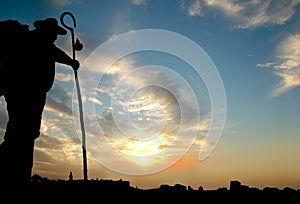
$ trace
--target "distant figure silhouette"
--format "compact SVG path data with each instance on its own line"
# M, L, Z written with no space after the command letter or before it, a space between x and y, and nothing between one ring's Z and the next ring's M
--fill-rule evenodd
M43 20L38 20L33 23L35 29L23 33L19 33L11 47L6 49L4 56L0 58L1 62L1 68L9 72L5 78L0 80L6 85L2 91L6 101L8 114L8 120L4 140L0 146L0 183L1 189L14 190L24 190L29 183L31 176L33 164L34 142L39 137L42 115L46 101L47 92L51 89L55 76L55 62L68 65L75 70L79 69L80 63L72 58L54 44L59 35L66 35L67 31L63 28L59 26L56 18L47 18Z

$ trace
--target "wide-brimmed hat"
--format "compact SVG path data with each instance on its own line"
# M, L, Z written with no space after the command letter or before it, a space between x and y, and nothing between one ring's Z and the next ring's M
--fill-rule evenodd
M67 33L67 31L65 29L58 25L58 21L54 18L47 18L43 20L38 20L33 23L33 24L36 29L42 29L51 32L51 31L56 33L57 34L62 35L66 35Z

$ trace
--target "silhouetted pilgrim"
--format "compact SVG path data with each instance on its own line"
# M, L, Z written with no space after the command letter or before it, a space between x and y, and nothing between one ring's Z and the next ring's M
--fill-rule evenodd
M75 70L79 69L80 64L78 60L74 60L54 44L59 35L66 35L67 31L63 28L59 26L56 18L48 18L43 20L38 20L33 23L35 29L29 30L21 35L16 40L17 47L7 50L7 52L14 50L13 54L8 52L5 58L1 59L1 68L6 69L8 73L5 80L5 87L2 91L6 101L9 120L7 124L3 142L0 147L0 176L1 194L5 195L6 191L24 190L30 181L33 164L34 143L40 134L40 128L43 110L46 103L46 94L51 88L53 84L55 76L55 64L56 62L68 65Z

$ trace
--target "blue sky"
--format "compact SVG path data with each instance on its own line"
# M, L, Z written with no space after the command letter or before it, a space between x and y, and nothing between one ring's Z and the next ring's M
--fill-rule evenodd
M75 35L84 43L84 49L76 54L81 63L80 77L86 114L86 123L88 135L89 178L128 179L132 185L144 188L158 187L162 183L174 184L181 183L196 188L201 185L206 189L227 186L230 180L237 179L250 186L300 187L299 145L300 119L300 28L299 0L274 1L270 0L245 1L189 0L118 0L107 1L55 0L42 1L0 1L0 20L15 19L32 26L34 20L54 17L58 19L64 11L70 11L75 15L77 24ZM50 178L67 178L69 171L73 171L74 178L82 179L82 165L76 96L74 89L74 73L67 67L57 64L57 73L55 82L49 94L42 124L42 133L36 144L34 172ZM210 92L205 88L206 81L197 76L195 69L178 58L167 53L148 51L133 53L118 60L111 60L123 49L132 49L132 44L118 43L119 37L129 32L128 43L141 29L153 29L168 31L190 40L203 49L219 74L226 98L225 110L226 116L224 126L210 127L211 109ZM207 146L213 150L205 160L198 160L200 149L205 144L209 128L219 130L220 136L216 146ZM4 134L7 117L5 110L5 102L2 96L0 103L0 132ZM66 36L60 36L56 44L71 55L70 33ZM97 85L95 98L90 95L89 84L99 76L103 76ZM182 130L185 138L190 138L194 130L198 131L194 139L177 143L178 130ZM112 47L112 51L102 50L104 44L109 46L117 41L116 47ZM122 113L129 110L130 120L125 122ZM186 115L191 121L184 123L178 123ZM198 56L189 50L182 50L189 56ZM173 45L162 40L162 47L168 47ZM198 110L200 116L199 127L195 128L198 115ZM112 115L117 108L119 115ZM140 137L149 139L146 143ZM145 86L153 83L158 86ZM148 36L150 44L152 36ZM175 40L174 47L179 43ZM97 129L98 124L102 132Z

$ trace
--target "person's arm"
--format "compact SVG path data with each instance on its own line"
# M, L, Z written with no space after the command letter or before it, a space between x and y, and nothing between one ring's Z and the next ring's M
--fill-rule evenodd
M74 70L78 70L80 65L79 61L78 60L74 60L62 50L54 45L53 46L53 55L55 59L56 62L71 66Z

